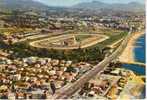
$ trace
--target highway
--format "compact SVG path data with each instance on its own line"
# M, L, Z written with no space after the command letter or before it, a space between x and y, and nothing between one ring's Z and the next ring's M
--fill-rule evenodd
M131 36L132 31L131 27L130 30L128 34L123 40L121 44L118 48L118 49L114 51L111 55L107 57L102 61L98 64L96 65L89 71L76 81L71 85L69 86L70 85L65 86L56 92L53 96L54 99L66 99L73 95L77 90L78 90L87 82L92 78L98 74L102 71L104 70L104 68L108 66L110 62L111 62L117 58L118 56L119 58L119 56L126 47L129 40Z

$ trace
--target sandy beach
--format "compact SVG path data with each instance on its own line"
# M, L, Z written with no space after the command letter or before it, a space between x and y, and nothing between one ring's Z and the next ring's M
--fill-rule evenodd
M119 58L120 62L127 63L134 63L135 62L134 55L134 46L136 42L137 39L144 34L144 31L140 32L137 32L133 33L133 35L131 39L129 41L127 45L127 46L123 52L120 56Z

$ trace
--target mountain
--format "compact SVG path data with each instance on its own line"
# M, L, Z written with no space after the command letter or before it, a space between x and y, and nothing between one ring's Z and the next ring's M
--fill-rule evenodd
M5 10L17 10L15 9L24 10L33 10L37 11L48 10L48 11L52 10L61 11L72 10L77 8L80 9L78 8L85 10L89 9L89 11L93 10L98 11L134 11L132 12L137 11L135 12L141 11L145 11L145 6L146 5L135 2L133 2L126 4L118 4L120 3L113 4L109 4L98 1L86 2L80 3L75 5L71 7L66 8L62 7L51 7L50 5L50 7L46 5L36 1L32 0L0 0L0 11L5 12Z
M41 10L46 9L49 7L41 3L31 0L0 0L0 9L3 10L3 9L6 10L4 9L9 10L22 9L26 10L25 9L29 10L27 9L32 10L30 9Z
M80 8L93 9L98 9L105 8L109 5L108 4L98 1L94 1L92 2L85 2L74 5L73 8Z
M133 11L137 12L140 11L144 11L145 9L145 5L143 4L141 4L137 2L131 2L127 4L123 4L119 3L121 4L117 3L111 4L105 3L98 1L94 1L90 2L86 2L77 4L71 7L73 8L88 9L98 10L101 9L107 9L117 11Z

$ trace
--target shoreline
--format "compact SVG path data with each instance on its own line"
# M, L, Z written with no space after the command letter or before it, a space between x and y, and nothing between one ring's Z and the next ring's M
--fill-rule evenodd
M136 61L135 60L135 56L134 52L135 46L136 43L138 38L139 38L146 33L143 31L140 32L137 32L133 33L133 34L127 45L127 46L120 56L119 57L120 62L125 63L135 63Z

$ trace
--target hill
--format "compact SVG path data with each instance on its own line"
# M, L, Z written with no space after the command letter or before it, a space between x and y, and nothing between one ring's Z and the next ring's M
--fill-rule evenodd
M14 10L19 9L22 10L20 9L26 10L24 9L29 10L41 10L48 9L48 6L45 5L41 3L31 0L0 0L0 9L3 10Z
M117 11L131 11L135 12L133 11L138 12L146 10L145 9L145 5L143 4L141 4L137 2L131 2L127 4L123 4L119 3L121 4L117 3L111 4L105 3L98 1L94 1L90 2L86 2L77 4L71 7L75 8L86 9L98 10L103 9L107 9Z

